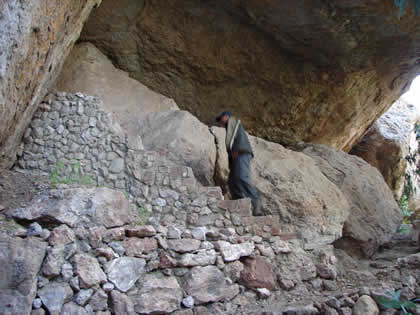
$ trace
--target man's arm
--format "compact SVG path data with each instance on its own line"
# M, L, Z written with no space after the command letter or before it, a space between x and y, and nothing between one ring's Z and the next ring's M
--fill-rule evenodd
M242 125L243 124L240 124L232 147L232 153L231 155L233 159L237 159L238 158L240 154L253 154L251 146L247 135Z

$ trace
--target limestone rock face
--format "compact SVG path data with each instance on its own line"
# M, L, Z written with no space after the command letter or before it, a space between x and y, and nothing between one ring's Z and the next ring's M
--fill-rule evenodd
M250 133L277 142L293 142L298 140L325 144L348 151L371 124L400 96L406 85L419 71L420 65L415 57L420 45L420 21L410 8L399 21L393 1L262 1L258 0L200 1L187 0L153 1L126 0L122 1L104 0L100 8L92 14L81 35L83 41L91 41L119 67L154 90L173 98L181 108L189 110L206 123L213 123L216 114L227 108L239 116Z
M98 97L103 101L103 105L106 110L115 114L118 121L128 134L134 136L137 134L136 126L134 122L136 118L149 112L172 110L179 109L173 100L164 96L154 92L137 81L129 77L127 73L116 68L106 56L91 43L82 43L74 46L66 60L61 73L56 82L54 89L57 91L64 91L74 93L81 92L88 95L93 95Z
M415 106L411 105L400 99L383 115L379 118L362 139L349 153L359 156L371 165L377 168L383 176L386 182L394 194L395 199L400 199L403 193L406 173L410 175L413 190L411 194L411 204L413 209L418 208L420 204L420 197L417 192L420 192L420 188L418 183L415 165L413 170L412 164L416 164L415 162L409 163L406 158L408 154L416 156L418 149L417 135L414 129L415 123L420 120L420 113Z
M13 238L1 233L0 238L0 262L2 266L2 271L0 274L0 308L4 313L17 314L29 314L32 308L32 302L35 297L37 289L37 275L40 269L45 253L47 243L43 242L36 238L30 238L23 240L19 238Z
M143 144L147 150L161 151L162 150L168 153L173 161L180 165L186 165L194 169L194 174L199 181L205 185L209 185L213 183L214 170L216 159L216 148L214 142L214 138L209 131L207 127L191 114L185 111L168 111L164 112L149 113L138 119L136 123L138 135L143 139Z
M16 158L16 151L22 136L40 102L59 73L66 57L74 43L80 34L83 24L91 12L92 8L100 4L102 0L91 0L73 1L68 0L64 1L38 1L16 2L4 1L0 3L0 50L3 52L0 57L0 107L0 168L6 168L11 166Z
M402 220L402 215L398 206L393 197L392 193L384 181L382 176L377 169L369 165L361 159L323 145L309 145L303 152L315 160L319 168L326 177L342 191L350 206L349 215L344 225L343 232L344 240L348 241L361 250L364 255L371 256L379 246L390 240L393 233L395 233Z

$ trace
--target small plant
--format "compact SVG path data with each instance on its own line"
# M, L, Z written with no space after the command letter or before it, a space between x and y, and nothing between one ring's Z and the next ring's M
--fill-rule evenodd
M398 229L398 233L400 234L407 235L409 232L409 230L407 226L401 225Z
M401 309L404 313L405 314L412 314L406 310L409 309L417 309L417 305L414 302L410 301L401 301L400 298L401 291L400 290L398 291L391 291L387 292L392 297L388 298L384 297L380 297L378 298L379 302L384 308L389 309L397 309L397 310Z
M89 176L85 175L82 175L80 162L73 162L70 166L71 171L69 175L66 175L66 167L63 162L59 161L52 170L50 174L50 178L52 186L55 187L59 184L76 184L74 183L85 185L93 185L94 183L93 179Z
M141 225L146 225L147 221L151 214L151 213L147 211L144 207L138 207L139 211L139 222L138 220L137 225L143 226Z
M405 224L409 224L411 223L410 216L414 213L409 207L408 202L408 198L406 194L404 194L401 198L399 202L399 205L403 215L403 223Z

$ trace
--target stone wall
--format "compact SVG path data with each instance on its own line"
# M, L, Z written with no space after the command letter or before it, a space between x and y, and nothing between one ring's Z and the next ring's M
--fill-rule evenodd
M101 110L98 99L80 94L57 93L41 104L23 138L24 144L18 164L21 168L31 170L39 170L52 176L59 182L66 182L75 181L82 178L89 179L95 184L126 189L125 174L125 159L128 149L126 137L112 115Z

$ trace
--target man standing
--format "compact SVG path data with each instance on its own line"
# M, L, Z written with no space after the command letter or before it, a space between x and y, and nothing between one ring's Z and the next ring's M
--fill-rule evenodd
M250 198L253 206L253 214L257 216L262 215L261 206L258 194L251 182L249 172L250 174L250 162L254 155L247 135L240 121L231 115L232 113L225 111L215 118L226 130L226 139L225 137L226 148L229 158L229 167L230 171L228 181L229 189L233 199Z

